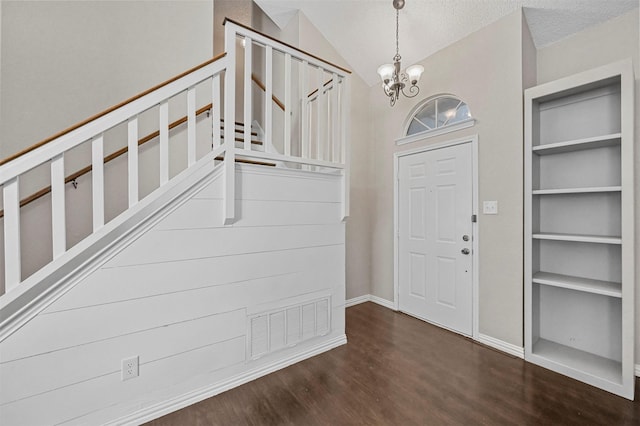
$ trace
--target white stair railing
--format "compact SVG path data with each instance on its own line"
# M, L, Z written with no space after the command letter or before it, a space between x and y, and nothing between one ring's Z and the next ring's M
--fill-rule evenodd
M230 59L230 67L236 67L236 58L242 55L244 67L241 73L243 92L243 121L250 124L255 118L255 101L252 97L252 74L259 75L265 86L264 104L261 108L261 120L264 131L264 153L252 148L250 132L245 132L243 148L237 150L236 154L248 157L257 156L264 159L339 169L347 169L348 138L349 92L348 87L349 71L249 28L227 18L224 23L226 52ZM274 119L272 99L274 95L284 100L283 129L282 149L279 153L269 147L276 145L273 139ZM307 112L309 108L309 92L315 92L313 99L317 102L316 115L310 116ZM274 73L276 53L281 57L277 64L282 68L278 74ZM299 123L297 131L293 132L293 117L298 117ZM275 93L277 76L281 93ZM239 97L235 96L229 98L233 103ZM227 73L233 75L235 89L235 71ZM235 114L235 105L230 111ZM298 72L293 72L294 65Z
M235 220L235 161L237 156L259 158L293 165L340 170L344 178L343 215L348 216L348 130L349 94L348 71L227 19L225 23L225 43L226 53L118 105L53 138L44 141L13 158L0 162L0 185L2 189L4 237L4 290L9 293L25 281L22 276L20 177L37 167L49 165L51 180L51 213L53 264L67 253L65 194L65 153L85 143L91 147L92 217L92 232L97 235L105 225L105 133L117 126L126 125L127 179L128 210L133 209L140 202L139 133L141 114L158 108L159 189L170 183L169 132L172 127L169 118L169 101L182 93L186 96L187 169L205 158L211 161L223 155L224 194L223 217L227 225ZM253 115L255 101L251 96L252 72L261 61L253 61L255 47L264 50L265 102L263 106L263 149L253 149L250 123L261 121ZM196 86L201 87L203 83L210 85L211 117L210 152L200 159L196 156L197 136ZM282 152L276 152L273 141L274 123L271 98L274 94L274 52L284 55L284 110ZM244 97L236 97L236 72L239 40L245 41L243 83ZM239 99L242 103L244 126L242 148L235 148L236 103ZM317 88L318 113L313 117L306 113L309 109L308 88ZM299 118L297 134L292 133L293 117ZM227 143L221 141L222 112L224 112L224 139ZM296 82L293 71L294 63L298 70ZM221 78L224 74L224 92L221 88ZM331 83L327 85L323 79L330 76ZM311 136L310 129L315 129L316 135ZM224 109L220 104L224 94Z
M168 136L169 129L168 110L168 100L185 91L187 95L187 156L189 165L195 164L195 109L195 86L211 78L214 89L219 81L219 75L225 71L228 61L224 56L213 59L183 74L129 100L101 114L96 118L55 138L0 166L0 184L3 188L4 222L5 292L11 291L22 281L21 270L20 207L19 187L20 177L31 170L49 163L51 172L52 236L54 261L66 252L65 176L64 171L65 153L85 143L91 143L92 161L92 194L93 232L98 231L104 224L105 201L104 196L104 133L123 123L127 125L127 154L128 207L132 208L139 202L138 121L142 113L158 106L159 116L160 187L169 181ZM219 111L219 98L212 97L213 112ZM224 149L217 149L219 155Z

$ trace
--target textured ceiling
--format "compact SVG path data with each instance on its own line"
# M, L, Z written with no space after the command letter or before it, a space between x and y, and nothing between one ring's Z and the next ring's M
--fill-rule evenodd
M639 6L639 0L406 0L406 5L400 12L400 51L404 66L420 61L454 42L516 10L523 6L536 47L540 48L588 27L620 15ZM395 52L395 11L390 0L254 0L279 26L284 27L297 10L301 10L347 61L350 67L369 84L375 84L378 79L376 70L379 65L390 62Z

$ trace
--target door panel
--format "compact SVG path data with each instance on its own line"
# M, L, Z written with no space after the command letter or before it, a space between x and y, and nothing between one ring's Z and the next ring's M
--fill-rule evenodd
M437 302L442 305L453 308L456 308L456 299L455 286L449 285L456 280L456 275L455 271L456 267L456 263L455 259L442 257L437 257L437 280L436 284L437 288Z
M400 157L399 167L399 306L402 311L467 335L472 335L472 257L470 253L472 245L472 163L471 144L463 144ZM471 236L469 241L462 240L464 235ZM469 249L469 254L462 253L464 248Z
M426 296L426 273L425 275L426 267L426 257L424 254L416 253L410 253L411 271L411 277L410 281L411 285L411 296L423 298Z
M425 208L426 196L424 188L412 188L411 190L410 210L411 214L410 233L412 239L424 240L425 236Z

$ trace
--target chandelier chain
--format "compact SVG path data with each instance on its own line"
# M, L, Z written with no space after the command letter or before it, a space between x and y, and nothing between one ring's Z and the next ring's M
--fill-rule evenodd
M396 52L396 56L398 57L400 56L399 53L399 9L396 9Z

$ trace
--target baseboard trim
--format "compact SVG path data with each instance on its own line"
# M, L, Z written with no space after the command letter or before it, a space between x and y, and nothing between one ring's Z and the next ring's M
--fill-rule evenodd
M375 303L382 306L395 311L395 307L394 302L378 297L374 295L370 295L370 298L371 302Z
M353 298L345 300L345 308L346 308L363 303L367 302L371 300L369 294L364 295Z
M485 335L480 333L477 340L478 342L496 349L519 358L524 359L524 348L510 343L508 343L490 336Z
M224 381L176 397L143 409L108 423L108 425L119 425L142 424L201 401L284 368L347 343L346 333L330 340L321 343L302 352L265 366L260 367L238 375Z
M395 307L394 302L387 300L371 294L367 294L365 295L359 296L345 301L345 307L349 307L366 302L372 302L387 308L395 311Z

